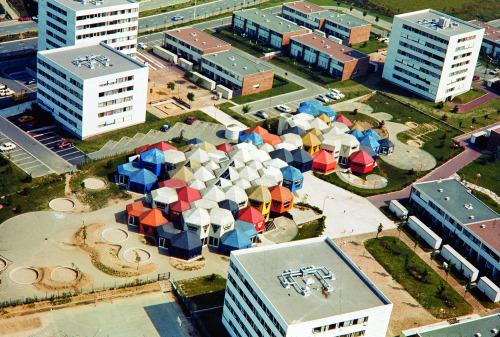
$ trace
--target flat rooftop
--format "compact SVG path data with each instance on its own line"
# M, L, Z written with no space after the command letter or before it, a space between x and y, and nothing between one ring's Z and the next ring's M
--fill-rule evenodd
M427 182L415 183L412 185L428 195L436 205L445 211L458 221L464 225L491 220L500 219L500 215L491 209L469 192L471 190L455 179L451 178Z
M328 238L316 238L231 252L248 273L264 295L272 304L288 325L300 322L310 321L365 309L382 306L391 303L334 243ZM333 288L332 292L324 293L318 280L315 276L309 277L315 282L310 285L310 296L303 296L292 287L285 289L278 278L284 271L289 269L294 271L308 266L325 267L335 276L333 280L326 280ZM296 282L301 286L305 286L305 278L295 277Z
M451 37L452 36L459 35L480 30L482 29L472 24L449 15L430 9L424 9L426 10L417 11L403 14L395 15L394 18L398 18L418 25L427 30L433 31L443 35ZM443 27L438 24L439 20L443 17L450 20L450 27Z
M203 50L215 48L223 46L230 46L230 44L211 35L204 32L193 27L186 27L184 28L174 29L166 32L166 34L170 35L191 45L198 49Z
M321 18L325 18L326 20L348 28L355 28L370 25L369 23L363 20L347 14L339 13L334 11L328 10L328 11L315 14L316 17Z
M313 48L323 53L329 54L331 57L344 62L368 57L368 56L360 52L343 45L330 40L314 33L311 33L292 37L291 40L296 41Z
M129 5L136 4L138 7L138 3L134 0L102 0L101 2L97 2L94 0L88 1L85 3L80 0L50 0L74 11L97 10L103 8L119 6Z
M68 73L72 74L81 79L87 79L119 73L148 67L126 56L113 48L102 44L88 46L78 47L71 46L39 52L42 55L59 66L65 69ZM98 61L94 62L94 70L88 66L89 62L83 60L92 55L97 56L101 56L109 58L109 66L105 66L102 62ZM81 66L78 66L78 59L82 59Z
M496 334L492 334L492 329L500 330L500 314L496 314L476 319L454 324L447 326L421 332L418 332L416 336L423 337L444 337L473 336L496 336Z
M267 71L274 70L269 66L259 62L255 62L249 59L244 57L239 54L230 50L226 51L212 54L204 55L203 58L228 70L232 72L240 75L244 77L245 76L251 75Z
M316 13L328 10L324 8L306 1L296 1L294 2L288 2L283 4L283 6L289 7L294 9L297 11L307 14Z
M483 39L485 39L496 42L496 43L500 43L500 29L497 27L475 20L471 20L473 21L469 21L469 23L473 24L485 29L485 31Z
M234 15L237 15L243 18L256 23L260 26L262 26L280 34L283 34L298 31L302 31L306 29L299 26L294 23L284 19L280 17L278 17L260 9L254 8L243 10L233 12Z

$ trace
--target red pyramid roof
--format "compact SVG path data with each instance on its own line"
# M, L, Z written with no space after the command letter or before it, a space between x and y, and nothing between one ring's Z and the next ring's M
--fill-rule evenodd
M226 143L223 143L217 146L216 147L217 150L223 151L227 153L228 152L230 152L234 150L232 146L230 144Z
M316 154L313 158L313 163L320 163L326 165L333 163L336 163L336 161L333 155L325 150L321 150L320 152Z
M149 146L151 146L151 144L146 144L148 145L144 145L139 147L135 149L135 153L136 155L146 151L148 150Z
M184 200L180 200L171 204L170 203L169 211L175 211L181 213L191 208L189 202L183 201Z
M139 217L140 216L145 212L149 210L149 209L144 201L140 200L127 205L126 206L126 211L128 215Z
M176 189L182 187L187 186L187 183L183 181L176 179L170 179L166 180L161 182L160 181L158 185L161 189L161 187L168 187Z
M293 196L291 191L287 188L283 186L279 185L272 187L269 189L271 193L272 200L275 201L283 202L288 201L293 199Z
M240 220L252 223L254 225L264 221L265 223L265 219L264 217L260 211L253 207L247 207L239 211L238 220Z
M282 142L279 136L272 134L265 134L267 135L262 135L263 142L274 146L275 145L282 143Z
M155 149L157 149L161 151L173 150L177 150L177 148L167 143L161 141L161 142L156 143L148 146L148 150Z
M364 150L360 150L353 153L349 156L349 161L360 165L364 165L369 164L374 162L373 158L365 151Z
M269 134L269 132L267 130L260 126L256 126L245 130L244 133L244 134L248 134L254 132L262 136Z
M193 188L188 186L185 186L178 189L177 188L177 193L179 200L182 200L188 202L192 202L201 199L201 196L199 191Z
M352 126L352 122L346 117L342 115L341 115L337 117L336 121L344 124L349 127Z
M142 225L146 225L154 227L157 227L170 221L167 219L162 211L158 209L152 209L142 214L139 219L141 224Z

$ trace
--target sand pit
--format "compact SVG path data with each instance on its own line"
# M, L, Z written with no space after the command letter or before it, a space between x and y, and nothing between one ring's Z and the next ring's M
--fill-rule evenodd
M0 258L0 271L4 270L7 266L7 261L2 258Z
M82 181L85 188L93 190L101 189L105 187L107 184L107 183L104 179L96 178L88 178Z
M415 128L419 125L417 123L413 122L406 122L405 125L411 128Z
M151 257L150 253L147 251L143 249L139 248L132 248L125 251L125 252L123 256L126 261L132 263L137 263L136 259L137 255L140 257L140 263L148 262Z
M32 284L38 281L39 273L36 269L30 268L18 268L13 270L10 274L10 279L14 282L18 284L26 284L24 285Z
M69 283L75 281L78 277L78 272L74 269L66 267L56 267L50 274L50 278L54 281L64 283Z
M101 232L101 237L105 240L112 243L119 243L124 241L128 239L128 234L125 230L118 228L109 228Z
M418 140L408 140L407 143L409 146L419 148L423 145L423 142L422 142Z
M49 202L49 206L52 210L57 211L70 211L75 207L75 203L73 200L66 198L56 198L58 199L54 199Z

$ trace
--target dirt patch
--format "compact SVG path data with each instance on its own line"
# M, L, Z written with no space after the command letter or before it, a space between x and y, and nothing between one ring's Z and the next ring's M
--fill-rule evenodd
M48 267L42 267L38 269L41 271L41 275L40 281L35 284L36 288L41 291L53 291L60 290L73 289L78 290L78 288L82 287L90 283L91 279L88 275L83 273L76 269L64 267L56 266L52 266Z
M143 249L137 248L131 248L126 251L123 256L126 261L132 263L137 263L137 260L141 263L147 262L151 257L151 254L147 251Z
M104 188L107 184L107 183L104 179L96 178L88 178L84 180L83 181L83 186L88 189L95 190Z
M192 261L189 262L175 258L171 257L170 259L170 263L175 269L183 271L194 271L202 269L205 266L206 262L204 258L203 259L199 259Z
M58 199L54 199L49 202L49 206L52 210L56 211L65 212L73 210L75 207L75 203L73 200L66 198L56 198Z
M415 128L419 125L417 123L413 122L406 122L405 125L411 128Z
M145 264L137 268L137 265L121 260L118 256L122 247L119 245L114 245L103 241L100 234L105 225L101 223L96 223L86 226L87 238L84 245L83 235L84 231L82 226L73 236L74 244L90 256L92 264L101 271L107 274L117 277L132 277L149 274L158 268L157 264L151 263Z
M38 271L37 269L33 268L25 268L21 267L21 268L14 269L10 274L9 276L12 281L18 284L27 285L35 283L39 280L41 275L43 278L43 274Z
M10 320L8 321L4 320L0 321L0 336L9 336L14 334L28 331L36 329L40 329L42 326L41 321L39 317L23 318L25 317L14 320Z
M423 144L424 143L418 140L408 140L407 143L407 145L412 146L410 147L420 148Z

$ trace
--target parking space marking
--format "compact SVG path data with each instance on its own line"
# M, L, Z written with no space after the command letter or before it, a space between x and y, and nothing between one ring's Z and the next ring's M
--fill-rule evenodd
M84 163L86 155L80 150L74 146L68 147L62 149L58 149L55 145L56 144L63 139L63 138L51 131L43 134L34 135L33 138L34 138L51 151L72 164Z

